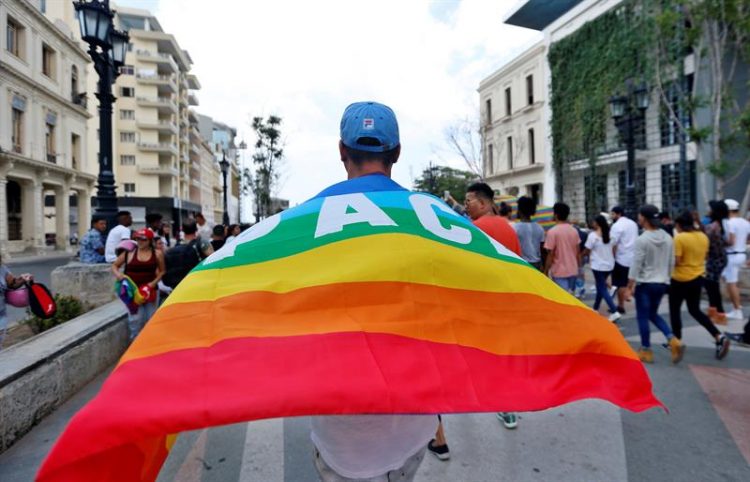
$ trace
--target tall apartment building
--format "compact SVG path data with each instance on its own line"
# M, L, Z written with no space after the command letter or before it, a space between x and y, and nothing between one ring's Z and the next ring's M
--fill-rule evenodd
M543 42L539 42L482 81L479 87L481 128L484 157L483 169L486 182L499 193L518 196L527 195L540 202L549 202L555 191L544 191L545 180L552 178L550 157L545 140L549 134L545 117L546 81L544 66L546 59L546 47Z
M199 198L191 198L191 172L191 151L198 152L201 140L191 136L190 107L199 105L194 91L201 89L199 81L190 71L192 59L171 34L164 32L157 18L145 10L121 7L113 4L116 28L129 32L130 44L123 68L113 88L116 101L113 107L113 161L119 207L133 212L136 223L142 222L146 212L160 212L167 221L177 222L202 210ZM83 46L73 4L67 1L47 2L47 17L68 25L71 39ZM89 124L90 157L94 160L94 173L98 173L96 162L98 151L98 129L97 102L93 95L96 90L97 75L91 66L88 73L89 111L93 116Z
M199 105L194 91L201 88L196 77L189 73L192 61L187 51L183 50L173 36L163 31L157 19L147 11L135 9L117 8L116 25L130 34L130 48L115 87L115 94L118 98L114 111L115 171L121 208L133 210L137 217L148 212L160 212L166 220L178 221L201 210L200 200L191 197L191 186L200 180L191 181L191 172L196 173L198 160L192 154L199 152L201 139L191 122L190 106Z
M64 250L69 247L71 232L81 235L89 228L90 200L94 190L96 161L88 156L88 122L91 116L86 109L86 91L89 56L72 37L65 23L55 23L45 16L46 1L4 0L0 4L0 151L0 253L5 259L14 253L43 250L48 244Z

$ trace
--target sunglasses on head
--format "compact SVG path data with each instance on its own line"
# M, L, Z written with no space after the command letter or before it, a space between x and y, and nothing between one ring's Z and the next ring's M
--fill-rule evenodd
M144 237L136 237L135 239L138 241L148 241L148 238Z

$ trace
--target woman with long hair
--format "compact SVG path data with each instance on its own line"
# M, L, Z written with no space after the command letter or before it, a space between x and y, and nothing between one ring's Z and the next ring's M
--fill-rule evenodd
M720 277L728 261L726 252L727 238L725 227L729 214L727 205L722 200L713 200L709 202L710 209L708 215L710 222L705 230L709 240L709 246L704 277L704 281L709 301L708 317L715 323L725 325L727 323L720 290Z
M669 304L671 327L674 334L678 339L682 339L682 329L681 310L683 302L687 303L689 313L697 322L705 328L714 339L716 344L716 359L722 359L728 354L730 343L726 336L721 333L711 321L708 316L701 311L700 306L701 291L703 286L703 275L706 269L706 256L709 246L709 238L702 232L695 229L691 212L686 210L675 219L676 231L674 242L675 267L672 275L669 292Z
M131 252L125 251L120 254L112 265L112 272L119 281L128 276L138 287L140 292L146 297L146 301L138 307L137 312L128 314L128 323L129 337L131 341L135 338L155 312L157 308L157 286L165 272L164 252L154 247L154 232L147 228L138 230L133 234L138 247ZM120 268L124 265L124 269L121 273Z
M591 227L592 231L589 233L584 246L583 256L590 255L590 263L595 282L596 292L596 296L593 309L598 312L602 299L607 304L610 313L609 320L615 322L621 318L621 314L617 311L617 307L612 298L607 287L607 279L611 275L615 262L613 248L610 237L610 227L605 217L601 215L597 215L591 223Z

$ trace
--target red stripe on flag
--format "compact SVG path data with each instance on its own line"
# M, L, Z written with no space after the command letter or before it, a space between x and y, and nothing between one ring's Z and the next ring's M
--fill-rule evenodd
M61 481L111 480L116 481L153 480L166 455L162 435L256 419L321 414L491 412L539 410L586 398L601 398L635 412L662 405L652 394L650 381L641 363L624 357L590 353L558 355L499 356L468 347L424 341L395 335L350 332L318 335L232 339L219 342L212 347L182 350L125 362L110 376L97 397L76 415L42 467L38 480ZM138 446L147 447L146 453L138 453Z

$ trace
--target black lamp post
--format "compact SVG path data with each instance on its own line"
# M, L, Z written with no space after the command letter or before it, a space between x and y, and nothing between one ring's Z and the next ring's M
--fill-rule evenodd
M230 165L226 158L226 151L223 151L223 158L219 163L223 177L223 225L228 227L229 223L229 218L227 198L227 176L229 171Z
M127 33L116 30L113 25L114 13L110 8L108 0L81 0L74 3L81 31L81 37L89 46L89 53L94 63L95 69L99 76L97 97L99 101L99 119L100 123L99 136L100 145L98 158L99 166L96 214L106 219L108 230L115 226L118 209L112 158L112 106L116 99L112 94L112 85L119 74L119 69L123 66L129 38Z
M637 210L635 192L635 131L636 121L642 117L649 105L649 88L644 82L636 85L629 80L626 84L628 90L626 95L618 95L611 97L610 102L611 115L626 145L627 151L626 192L626 203L625 210L628 217L635 219L637 215Z

